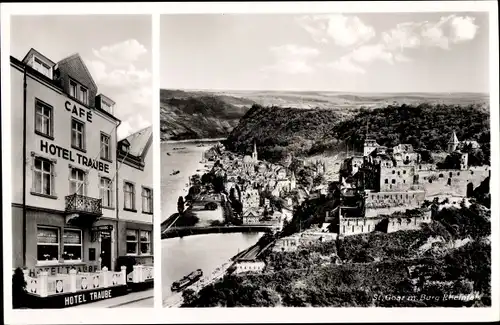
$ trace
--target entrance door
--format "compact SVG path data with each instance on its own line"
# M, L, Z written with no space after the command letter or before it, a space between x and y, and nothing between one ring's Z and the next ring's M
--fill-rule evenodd
M110 270L111 270L111 249L112 245L111 244L111 237L103 237L101 240L101 268L105 266Z

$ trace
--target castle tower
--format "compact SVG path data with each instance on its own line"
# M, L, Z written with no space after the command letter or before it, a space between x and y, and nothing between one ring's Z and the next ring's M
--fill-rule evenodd
M256 142L254 140L254 147L252 155L252 160L254 161L258 161L258 157L257 152Z
M453 131L450 139L448 142L448 152L451 153L457 150L458 146L460 142L459 142L457 137L455 131Z
M372 138L367 136L364 142L364 150L363 155L364 157L368 156L379 146L375 139Z

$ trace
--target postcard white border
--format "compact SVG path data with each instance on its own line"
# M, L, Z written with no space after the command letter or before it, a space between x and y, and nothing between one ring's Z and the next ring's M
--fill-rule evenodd
M5 321L9 324L66 324L72 321L76 323L192 323L313 322L367 321L371 322L388 321L392 322L467 321L488 321L499 320L498 269L499 200L492 200L492 308L423 308L332 308L199 308L195 310L167 308L91 309L33 310L11 310L11 276L12 262L11 219L10 167L11 160L10 121L10 71L9 67L10 43L10 15L38 15L129 14L153 14L153 59L153 83L159 88L158 68L159 49L158 38L159 14L204 13L278 13L385 12L449 12L482 11L489 12L490 32L490 64L491 150L492 169L491 188L492 198L499 198L499 162L498 43L498 14L496 1L447 1L443 2L316 2L194 3L22 3L1 5L2 43L1 59L2 101L2 135L3 161L2 180L3 184L4 286L4 301ZM158 222L155 222L155 272L157 278L161 277L161 247ZM160 216L160 185L155 183L155 215ZM159 170L159 141L155 140L154 147L155 171ZM158 88L153 93L153 114L159 114ZM160 285L155 284L155 307L161 306ZM159 121L153 124L153 130L159 131Z

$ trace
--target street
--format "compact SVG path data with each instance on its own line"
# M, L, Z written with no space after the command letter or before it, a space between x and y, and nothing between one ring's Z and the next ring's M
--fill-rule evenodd
M131 307L148 308L154 308L154 289L152 288L147 290L134 292L129 293L129 294L113 298L99 301L91 303L84 304L70 308L120 308L122 307L127 308Z

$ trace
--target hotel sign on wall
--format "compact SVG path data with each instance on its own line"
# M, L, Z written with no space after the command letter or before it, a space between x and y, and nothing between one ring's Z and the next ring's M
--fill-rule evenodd
M74 151L49 142L45 140L41 139L40 142L40 151L69 161L78 163L79 164L102 172L109 173L109 164L103 162L97 159L92 158ZM80 118L85 118L87 122L92 123L92 113L91 111L75 105L68 101L66 101L65 106L66 110L72 114Z

